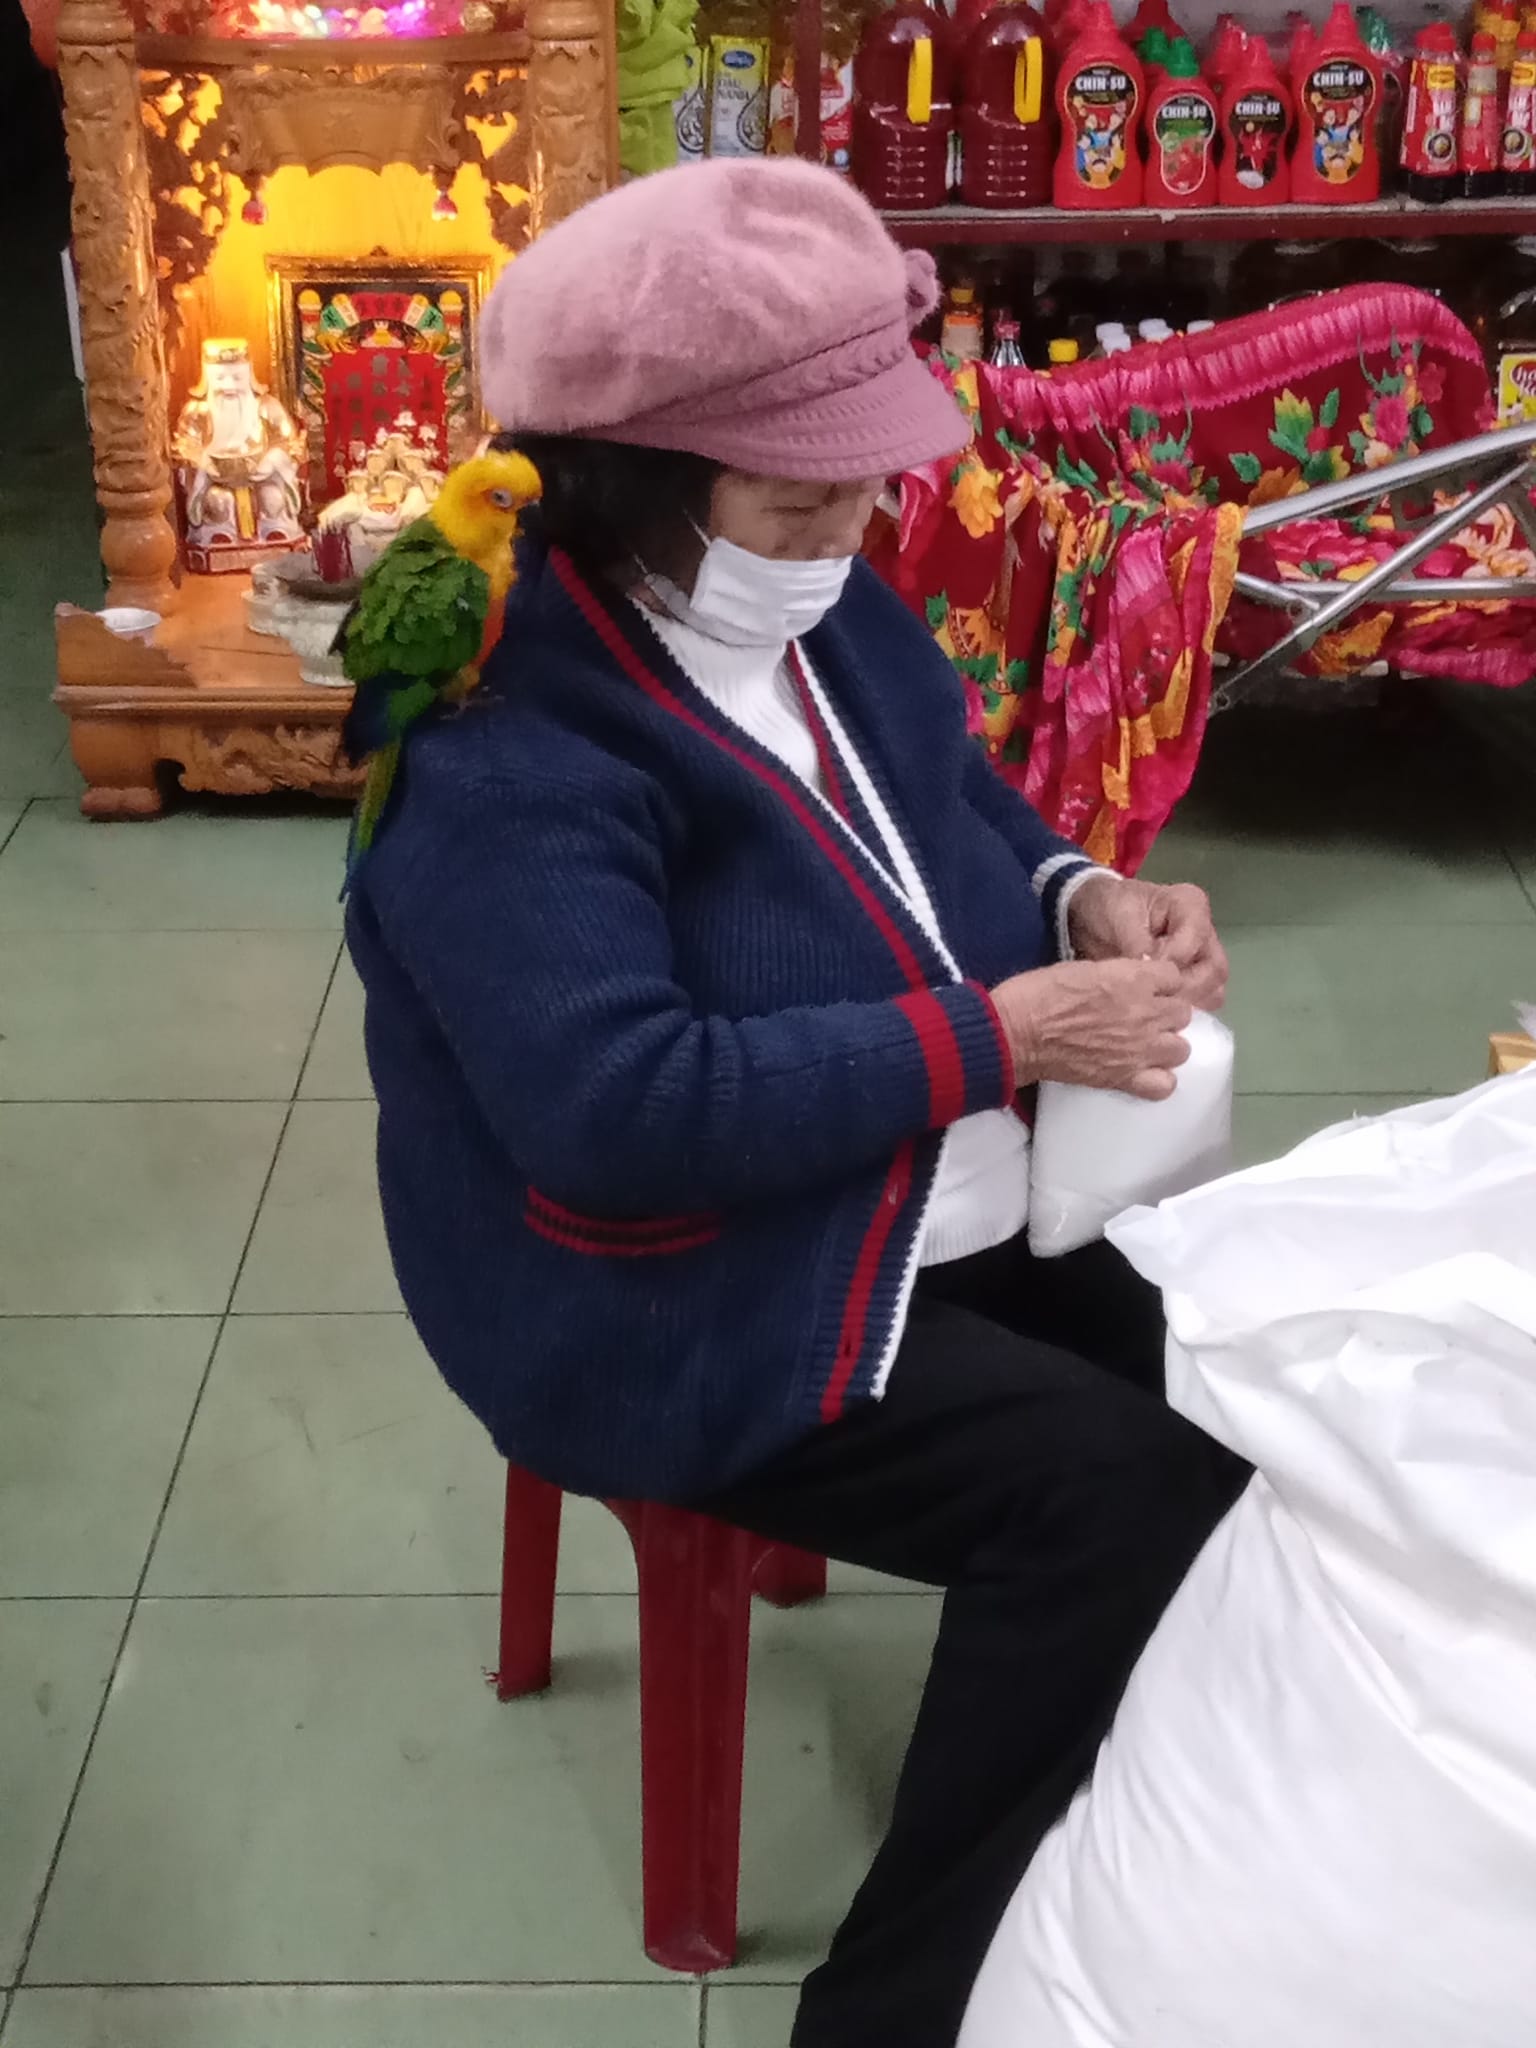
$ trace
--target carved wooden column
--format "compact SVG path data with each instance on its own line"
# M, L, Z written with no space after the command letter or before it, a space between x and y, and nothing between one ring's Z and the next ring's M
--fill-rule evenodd
M525 22L532 41L527 88L527 118L530 137L531 200L530 227L536 236L606 189L612 181L616 131L607 48L611 35L602 0L531 0Z
M109 601L167 611L175 601L170 575L177 550L167 515L171 500L165 387L152 237L152 215L133 28L123 0L63 0L59 22L60 66L73 185L73 235L79 286L81 332L98 499L105 515L101 552L109 574Z

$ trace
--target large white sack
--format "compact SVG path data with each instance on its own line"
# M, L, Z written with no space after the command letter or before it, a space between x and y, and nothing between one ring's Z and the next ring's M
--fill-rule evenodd
M1035 1256L1059 1256L1101 1238L1109 1222L1133 1205L1160 1201L1225 1173L1231 1162L1234 1047L1231 1032L1213 1015L1197 1011L1186 1034L1190 1057L1177 1071L1173 1095L1157 1103L1121 1092L1046 1081L1039 1089L1031 1156L1028 1241Z
M1123 1221L1110 1234L1167 1293L1173 1401L1261 1468L1256 1479L1198 1560L1143 1655L1089 1788L1043 1845L1005 1915L974 1992L960 2048L1528 2048L1536 2038L1536 1070L1443 1103L1323 1134L1286 1159Z

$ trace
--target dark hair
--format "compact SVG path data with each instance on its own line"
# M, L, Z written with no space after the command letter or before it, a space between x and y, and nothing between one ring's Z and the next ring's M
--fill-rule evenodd
M692 523L707 526L712 489L724 465L694 454L567 435L509 432L494 436L493 448L521 452L539 472L543 495L522 517L523 532L536 544L563 548L585 576L605 578L627 588L644 568L671 573L678 559L689 560Z

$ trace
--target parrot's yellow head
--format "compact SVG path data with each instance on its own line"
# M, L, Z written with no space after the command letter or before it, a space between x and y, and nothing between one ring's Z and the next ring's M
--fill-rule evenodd
M510 550L518 529L519 510L541 494L540 479L532 464L518 452L491 449L458 465L447 476L428 514L458 553L473 560L490 573L504 563L510 579Z

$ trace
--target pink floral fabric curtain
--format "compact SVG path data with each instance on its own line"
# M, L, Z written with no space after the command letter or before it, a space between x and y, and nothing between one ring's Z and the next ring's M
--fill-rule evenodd
M1281 629L1275 613L1232 599L1238 561L1274 578L1356 576L1393 547L1386 515L1314 522L1245 544L1242 509L1474 434L1491 421L1487 376L1474 338L1438 299L1399 286L1360 287L1222 325L1205 335L1050 374L934 364L971 420L974 438L962 457L905 476L899 518L873 539L871 557L951 653L970 687L973 723L1001 768L1056 825L1101 859L1133 872L1193 776L1207 714L1216 649L1245 657L1271 643ZM1496 685L1529 673L1536 614L1530 604L1470 603L1367 613L1319 643L1304 665L1322 676L1343 676L1375 660ZM1421 574L1536 573L1508 514L1490 515L1433 558Z

